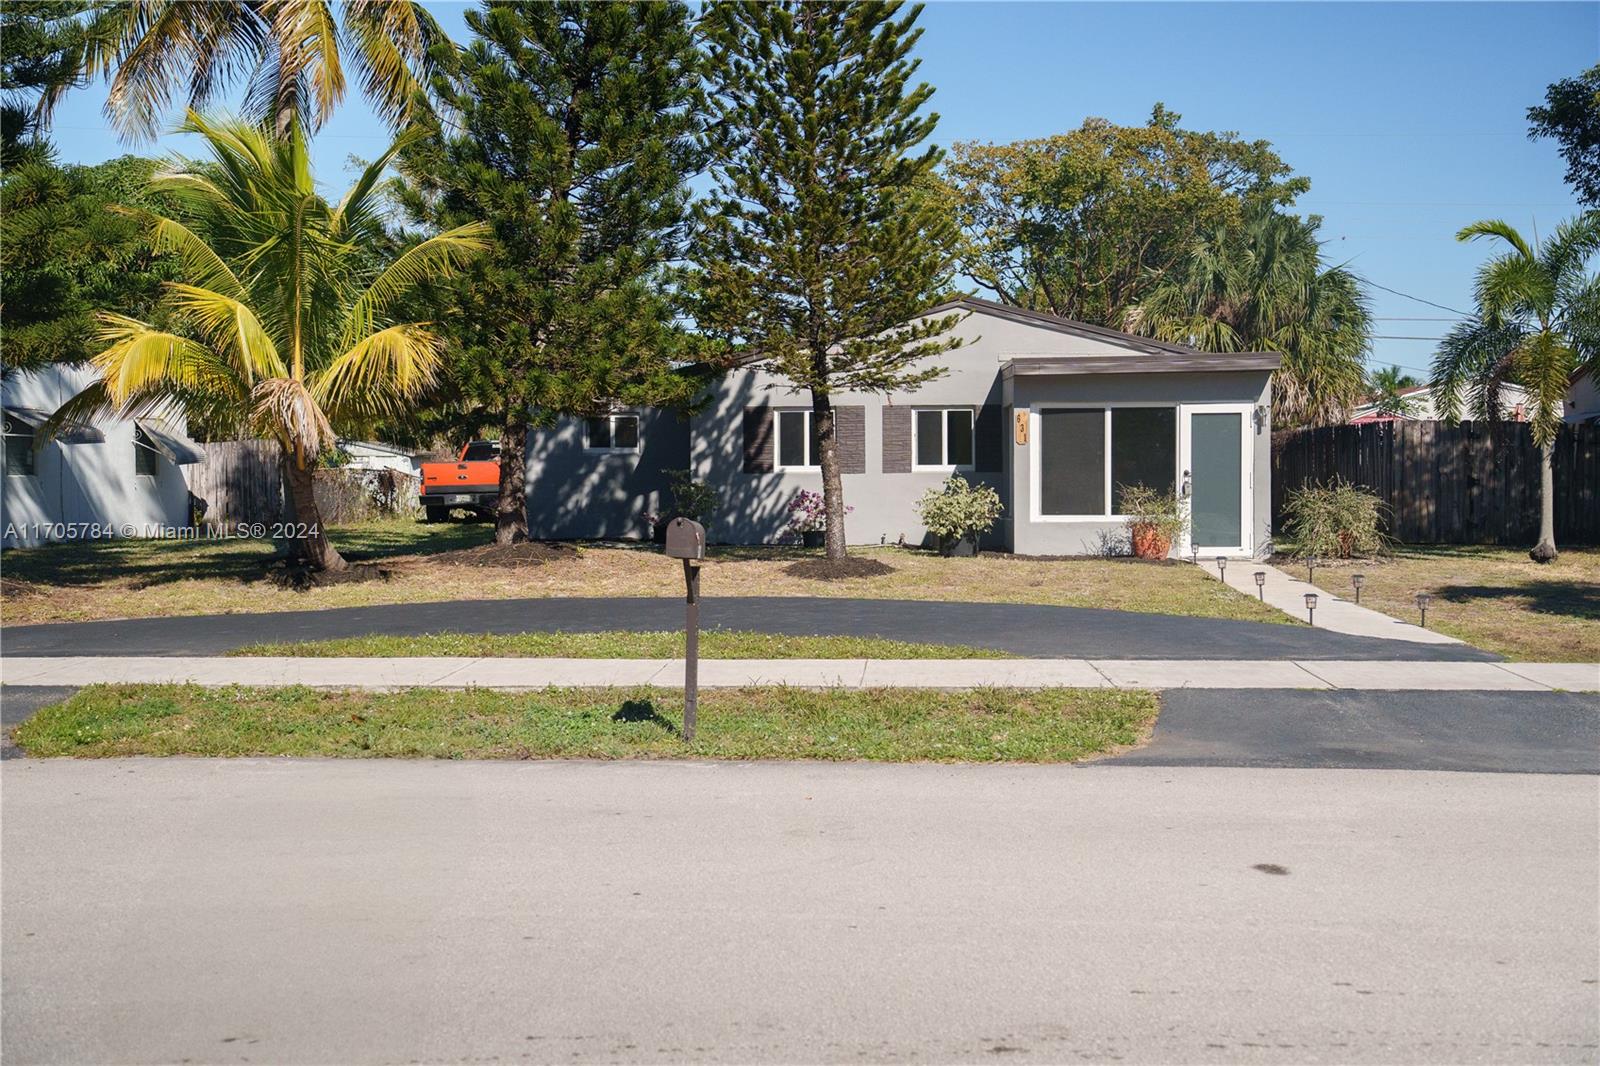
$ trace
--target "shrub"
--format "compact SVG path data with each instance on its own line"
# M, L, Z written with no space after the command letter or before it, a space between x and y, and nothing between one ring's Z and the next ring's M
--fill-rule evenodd
M712 516L718 505L718 491L704 482L695 480L688 471L672 471L668 478L668 489L672 499L671 516L687 518L704 523Z
M1376 495L1337 478L1326 486L1305 486L1290 492L1286 501L1284 530L1289 554L1299 558L1349 558L1355 555L1369 555L1383 550L1386 543L1381 527L1383 520L1383 504Z
M953 473L940 487L928 490L915 506L924 526L939 540L941 550L948 552L957 542L967 539L975 540L993 527L1003 510L998 493L986 484L972 485L959 475Z
M825 499L821 492L801 489L797 492L787 505L788 521L785 532L789 539L797 539L805 533L826 531L827 517ZM855 509L847 504L844 511L847 515Z
M1175 540L1182 536L1188 524L1188 501L1178 497L1175 491L1159 492L1142 484L1121 487L1120 511L1124 514L1130 543L1134 554L1144 559L1163 559L1167 557Z

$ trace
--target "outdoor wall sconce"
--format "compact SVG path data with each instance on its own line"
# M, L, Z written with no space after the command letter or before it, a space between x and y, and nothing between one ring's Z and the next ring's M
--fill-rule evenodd
M1431 596L1427 593L1417 593L1415 599L1416 605L1418 606L1421 616L1421 624L1422 628L1426 628L1426 618L1428 605L1431 601Z
M1314 625L1314 613L1318 599L1318 594L1314 593L1307 593L1304 597L1305 603L1308 613L1308 624Z
M1215 560L1219 574L1219 579L1225 580L1226 557L1218 555Z
M1364 582L1364 574L1360 573L1354 573L1351 577L1352 584L1354 589L1354 602L1359 605L1360 602L1361 592Z
M1265 571L1256 571L1253 576L1258 592L1258 598L1264 603L1264 586L1266 579L1266 575Z
M1262 432L1269 424L1269 408L1264 405L1255 405L1253 412L1253 417L1254 427L1257 433Z

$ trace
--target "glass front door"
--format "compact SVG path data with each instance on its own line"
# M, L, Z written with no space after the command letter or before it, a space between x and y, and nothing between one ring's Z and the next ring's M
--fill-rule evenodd
M1190 508L1191 542L1202 553L1248 553L1251 548L1248 539L1251 488L1247 460L1248 412L1241 409L1192 408L1186 412L1185 459Z

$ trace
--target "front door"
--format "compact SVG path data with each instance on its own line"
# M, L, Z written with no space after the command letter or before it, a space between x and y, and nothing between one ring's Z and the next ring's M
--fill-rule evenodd
M1250 437L1251 408L1243 405L1193 405L1184 407L1183 459L1184 481L1190 504L1190 545L1201 554L1247 555L1251 553L1252 485Z

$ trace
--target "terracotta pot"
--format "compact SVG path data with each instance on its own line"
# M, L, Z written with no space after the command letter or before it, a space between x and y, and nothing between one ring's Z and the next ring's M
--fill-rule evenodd
M1135 524L1130 531L1133 551L1138 558L1150 560L1166 559L1171 547L1171 538L1163 534L1152 525Z

